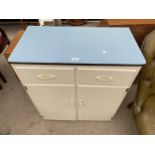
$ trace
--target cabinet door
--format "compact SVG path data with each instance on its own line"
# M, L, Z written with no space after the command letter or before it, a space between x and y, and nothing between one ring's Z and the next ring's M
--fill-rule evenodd
M126 87L120 86L93 86L79 85L78 88L78 119L81 120L111 120L111 117L113 117L122 101L126 93Z
M73 85L41 85L29 84L31 85L26 85L28 93L37 109L42 116L46 119L57 120L75 120L76 118L75 96L75 86Z

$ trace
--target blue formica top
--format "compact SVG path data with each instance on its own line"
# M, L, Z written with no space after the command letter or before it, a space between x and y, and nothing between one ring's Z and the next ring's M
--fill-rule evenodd
M32 63L39 64L37 63L50 64L86 64L107 65L142 65L146 63L146 62L136 42L129 29L130 28L123 28L89 27L60 27L38 26L29 26L13 51L11 55L8 60L11 63Z

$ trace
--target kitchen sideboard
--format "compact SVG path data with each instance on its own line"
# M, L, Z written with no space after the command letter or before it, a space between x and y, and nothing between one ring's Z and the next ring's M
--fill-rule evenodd
M44 119L57 120L99 120L106 121L110 120L115 114L141 68L146 62L129 29L127 28L105 28L100 27L96 28L82 27L67 27L29 26L13 51L8 60L31 99L39 113Z

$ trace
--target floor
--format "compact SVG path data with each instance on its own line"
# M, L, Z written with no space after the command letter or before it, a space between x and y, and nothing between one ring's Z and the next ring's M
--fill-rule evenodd
M134 121L131 109L128 109L127 106L133 99L135 95L136 89L135 85L132 86L128 93L113 119L110 122L98 121L51 121L43 120L39 115L30 99L26 93L23 87L19 81L5 58L2 55L0 58L0 69L7 79L8 82L5 84L3 84L3 90L0 91L0 134L5 135L11 134L12 135L29 135L37 134L41 135L43 134L48 135L46 134L57 135L113 135L117 134L120 135L124 134L128 135L132 134L138 134ZM19 26L3 26L7 33L10 39L12 39L15 33L19 30Z

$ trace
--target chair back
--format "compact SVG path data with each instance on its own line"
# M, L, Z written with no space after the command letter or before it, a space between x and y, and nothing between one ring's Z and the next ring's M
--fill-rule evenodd
M136 99L135 106L135 112L137 113L141 111L143 107L145 102L147 102L148 98L153 95L155 95L155 30L148 35L147 36L144 40L142 47L142 51L144 56L146 60L146 65L142 67L139 77L138 88Z

